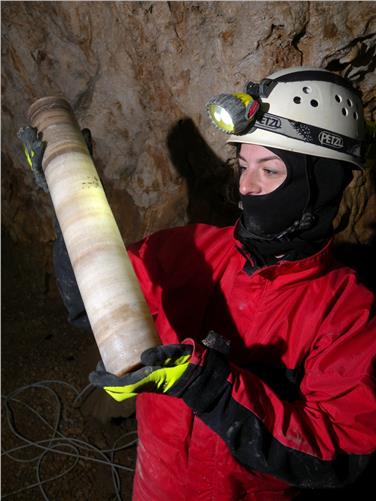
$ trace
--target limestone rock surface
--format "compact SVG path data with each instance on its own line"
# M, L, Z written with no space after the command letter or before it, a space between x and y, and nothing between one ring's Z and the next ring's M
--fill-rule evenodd
M228 224L236 217L236 211L225 204L223 186L228 176L224 162L232 153L222 134L211 128L204 106L211 95L241 89L248 80L257 81L277 69L294 65L312 65L329 69L349 77L363 94L368 119L375 119L375 23L374 2L160 2L2 2L2 167L3 225L15 242L48 242L54 238L49 197L34 185L32 174L27 168L15 132L26 123L26 111L35 99L47 95L62 94L71 102L81 126L90 128L94 139L94 159L123 236L130 242L159 229L194 221ZM345 237L359 241L369 239L376 216L371 211L371 201L374 194L371 174L366 182L355 180L341 214L351 226ZM348 209L350 199L355 199L355 209Z

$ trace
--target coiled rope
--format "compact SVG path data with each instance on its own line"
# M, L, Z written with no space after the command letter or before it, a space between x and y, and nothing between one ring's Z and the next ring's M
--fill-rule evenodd
M66 436L59 431L62 421L62 404L58 393L49 386L53 384L66 386L72 390L76 396L73 402L73 407L77 407L85 394L92 389L92 385L88 385L80 392L72 385L63 381L55 380L45 380L15 389L10 395L1 395L4 405L6 421L12 434L22 441L24 444L7 450L2 450L2 456L6 456L12 460L21 463L35 463L36 482L9 493L3 493L1 498L5 499L38 486L45 501L51 501L44 490L44 485L60 478L68 473L82 460L104 465L110 467L112 476L116 499L122 501L121 492L121 483L119 471L124 471L134 472L133 468L115 462L115 453L133 446L137 443L137 437L119 446L125 438L138 433L134 430L120 436L114 443L112 449L101 449L97 446L79 439ZM17 430L15 416L12 406L12 402L20 405L29 411L51 430L51 436L37 441L28 438ZM32 388L42 389L52 395L56 404L54 424L50 424L43 416L27 403L16 398L22 393L30 390ZM41 467L43 459L50 453L72 457L74 458L74 462L57 475L41 479ZM30 458L19 457L14 454L21 452L25 454L31 448L38 448L42 452ZM88 455L90 452L93 456Z

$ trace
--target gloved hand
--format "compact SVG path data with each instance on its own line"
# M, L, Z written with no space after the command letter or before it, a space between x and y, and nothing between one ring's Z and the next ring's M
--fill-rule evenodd
M46 142L42 140L42 133L38 132L37 128L27 126L22 128L17 132L17 136L21 141L26 159L33 173L36 184L47 193L49 192L42 166L42 161L46 146ZM86 128L81 131L90 154L92 156L93 151L91 131Z
M184 340L182 344L163 345L148 349L141 354L141 363L145 366L140 369L119 378L104 371L103 363L99 363L96 370L89 375L89 380L93 385L101 387L112 397L118 401L134 397L143 392L154 392L182 398L195 412L199 413L210 407L211 403L220 395L227 386L227 378L230 371L226 356L229 352L229 342L224 338L211 330L202 343L198 343L191 339Z
M42 167L42 161L47 142L42 141L42 133L33 127L27 126L18 130L17 136L21 141L26 159L33 173L36 184L47 193L49 192Z
M103 388L110 396L119 401L134 397L143 392L167 393L186 371L188 367L193 348L191 344L170 344L148 349L141 354L141 363L145 366L138 370L119 377L105 371L102 361L99 362L95 372L90 373L89 379L92 384Z

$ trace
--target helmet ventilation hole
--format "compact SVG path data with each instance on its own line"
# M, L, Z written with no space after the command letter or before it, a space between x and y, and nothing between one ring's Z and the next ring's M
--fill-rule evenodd
M304 87L302 88L304 89L302 89L305 94L307 94L311 93L312 89L310 87L306 86Z
M314 107L318 107L319 104L317 100L313 99L310 101L311 106Z
M359 114L355 111L353 114L354 119L357 120L358 120L359 116Z
M299 104L301 103L301 98L299 96L295 96L293 99L294 103Z
M335 100L339 103L342 101L342 97L340 95L336 94L335 96Z
M342 108L342 114L345 116L349 115L348 114L348 110L346 108Z
M347 103L349 107L352 107L353 103L352 103L351 99L347 99Z

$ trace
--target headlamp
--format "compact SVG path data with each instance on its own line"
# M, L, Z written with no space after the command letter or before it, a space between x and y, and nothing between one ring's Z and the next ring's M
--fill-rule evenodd
M210 99L207 104L207 110L210 118L214 125L222 131L228 134L240 134L248 128L254 119L257 112L261 104L249 94L241 93L234 93L232 94L221 94Z

